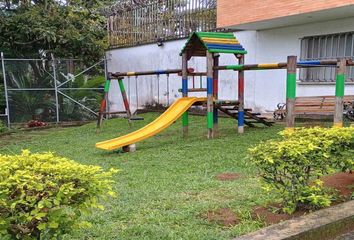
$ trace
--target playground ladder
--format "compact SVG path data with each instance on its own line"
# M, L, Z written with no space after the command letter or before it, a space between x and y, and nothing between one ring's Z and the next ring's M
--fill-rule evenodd
M252 111L253 110L249 108L245 108L244 111L245 116L245 120L244 121L246 125L252 127L256 127L255 123L256 124L262 124L266 126L272 126L274 122L269 120L265 117L260 116L260 113L256 113ZM219 110L225 114L235 119L238 119L238 102L234 102L226 103L228 102L225 102L217 104L218 111Z

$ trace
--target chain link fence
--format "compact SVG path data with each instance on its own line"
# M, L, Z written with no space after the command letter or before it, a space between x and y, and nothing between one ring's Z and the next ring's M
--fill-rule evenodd
M86 121L95 119L103 96L103 88L106 77L106 60L103 59L94 64L87 66L82 60L62 59L56 59L53 55L50 60L46 59L18 59L4 58L2 53L1 61L0 82L0 119L5 122L9 126L13 123L25 123L31 120L35 120L47 122Z

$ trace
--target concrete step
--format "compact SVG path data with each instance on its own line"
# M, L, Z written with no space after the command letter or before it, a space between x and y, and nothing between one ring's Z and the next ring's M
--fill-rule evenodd
M296 218L279 223L241 237L236 238L233 240L265 240L269 239L276 240L321 240L328 240L332 239L341 240L352 240L353 233L351 232L354 228L354 200L324 209ZM340 235L344 232L350 232L350 234ZM336 239L339 235L343 238Z
M344 234L339 236L334 239L335 240L353 240L354 238L354 231L351 232L346 234Z

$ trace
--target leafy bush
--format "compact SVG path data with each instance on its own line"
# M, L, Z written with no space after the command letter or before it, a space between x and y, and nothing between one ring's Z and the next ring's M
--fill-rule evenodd
M5 111L6 102L5 101L5 95L4 84L3 86L2 82L0 82L0 113L4 113ZM0 79L3 79L3 77L1 73L0 75Z
M2 133L8 130L7 129L7 128L4 123L0 120L0 133Z
M88 166L80 164L68 159L56 156L51 153L32 154L27 150L23 150L22 154L18 155L0 155L0 238L7 237L11 237L19 239L31 239L50 238L55 237L74 228L86 226L90 224L84 221L78 221L81 215L87 213L96 208L101 209L104 207L99 204L99 200L107 198L109 196L114 196L112 189L112 175L118 171L111 169L105 173L100 166Z
M259 167L261 176L266 190L278 192L283 200L283 210L288 213L295 211L298 207L317 208L330 206L333 196L326 192L319 178L325 174L332 173L339 169L343 171L352 170L354 166L354 128L332 128L328 129L316 127L307 129L297 129L294 131L284 131L279 134L284 137L280 140L270 140L259 145L249 150L252 161Z

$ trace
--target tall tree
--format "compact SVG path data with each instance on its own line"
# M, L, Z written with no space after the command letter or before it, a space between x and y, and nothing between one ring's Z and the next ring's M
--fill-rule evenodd
M0 51L5 52L5 57L24 58L36 58L49 59L52 53L58 58L73 58L82 59L86 66L101 59L107 46L106 33L106 19L101 13L101 8L110 5L113 0L0 0ZM21 62L14 64L7 62L6 71L8 78L8 84L18 88L53 87L53 80L47 73L52 71L49 62L35 61ZM11 114L12 118L19 116L29 118L39 112L45 113L56 109L53 107L54 97L43 91L33 92L22 91L10 94ZM3 113L4 103L2 97L2 76L0 76L0 113ZM60 113L65 112L65 106L61 103L65 100L60 97ZM88 92L85 97L76 99L80 101L86 101Z
M96 60L103 55L104 50L107 46L105 26L105 17L100 14L100 9L105 6L111 4L112 0L6 0L0 2L0 50L15 57L29 57L48 56L48 54L53 53L58 57L65 57L82 58L89 61Z

